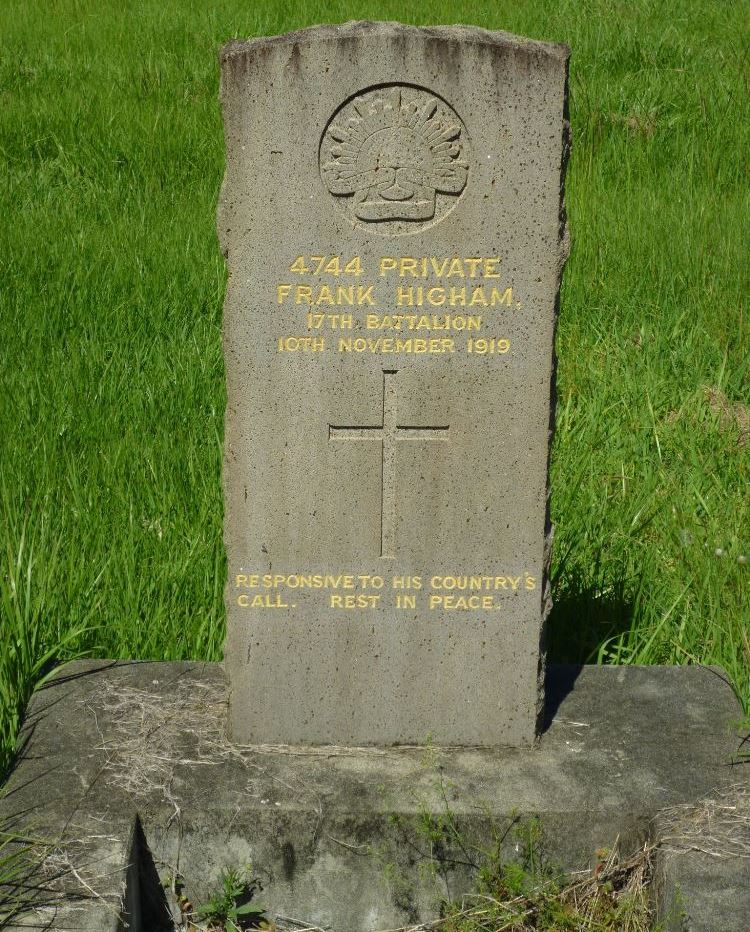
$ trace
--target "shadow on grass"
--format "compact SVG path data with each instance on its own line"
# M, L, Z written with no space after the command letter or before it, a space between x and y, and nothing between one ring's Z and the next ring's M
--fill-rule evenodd
M614 584L604 592L584 588L578 589L569 588L556 596L547 624L547 661L554 664L580 664L601 662L607 643L630 629L633 621L634 607L631 600L625 595L624 586Z
M633 605L624 595L623 588L611 587L604 593L581 587L576 590L569 588L555 599L547 624L547 668L545 688L545 705L542 730L547 731L562 702L573 690L584 664L601 661L603 652L608 642L630 629L633 616Z

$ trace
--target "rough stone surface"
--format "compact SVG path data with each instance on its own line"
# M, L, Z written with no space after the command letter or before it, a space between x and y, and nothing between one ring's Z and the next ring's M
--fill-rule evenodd
M486 841L493 826L506 827L512 814L540 817L550 857L570 870L585 867L598 847L611 845L619 835L625 854L636 850L653 832L653 818L666 807L688 807L711 796L718 798L744 774L729 763L738 742L732 731L741 714L733 693L718 670L699 668L551 668L548 672L546 728L537 747L524 749L406 747L370 748L263 746L240 749L226 741L227 687L220 665L78 661L33 698L25 734L28 740L0 811L41 837L57 839L51 865L70 864L85 884L69 873L65 898L58 895L51 928L115 929L129 861L145 893L130 900L150 920L141 926L152 932L161 907L153 876L180 870L192 902L202 902L215 887L220 868L251 861L266 885L261 897L272 914L298 918L340 932L372 932L435 916L440 894L461 892L469 881L465 870L448 857L443 874L431 878L416 825L422 813L445 814L447 807L468 844ZM721 862L713 861L679 884L694 916L712 899L719 930L738 929L721 886L742 888L741 861L725 875ZM139 815L151 854L142 843L137 865L133 865L135 816ZM667 870L661 896L666 905L674 893L674 880ZM747 903L737 891L732 903L740 918Z
M137 804L126 788L111 779L109 740L116 740L111 731L110 709L101 700L109 675L117 679L129 665L117 666L109 661L68 663L51 684L38 691L30 702L22 732L18 762L5 786L0 788L0 829L26 840L12 849L23 869L17 889L0 888L0 928L5 929L48 929L63 932L162 932L168 928L163 896L151 860L139 856L146 842L137 819ZM18 913L14 918L9 907L17 901Z
M668 932L745 932L750 926L750 780L745 776L744 782L737 782L695 804L680 806L659 814L655 830L662 841L658 862L659 897L659 918ZM745 775L747 764L738 764L735 770L736 778Z
M224 468L229 630L225 654L232 686L231 735L237 743L398 744L432 739L439 744L529 746L537 735L543 677L540 643L547 604L547 485L556 300L568 243L561 195L567 148L566 102L567 48L468 27L421 29L391 24L358 23L230 44L222 52L222 95L228 160L217 225L230 272L223 329L228 391Z

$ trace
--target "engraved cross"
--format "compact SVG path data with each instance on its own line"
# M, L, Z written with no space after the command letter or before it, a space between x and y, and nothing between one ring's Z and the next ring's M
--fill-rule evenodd
M383 372L382 421L377 425L343 426L329 425L329 441L340 440L377 440L381 446L381 557L394 558L396 548L396 499L397 495L396 444L399 440L423 439L447 442L449 426L416 426L400 424L397 417L397 391L396 382L397 370L387 370Z

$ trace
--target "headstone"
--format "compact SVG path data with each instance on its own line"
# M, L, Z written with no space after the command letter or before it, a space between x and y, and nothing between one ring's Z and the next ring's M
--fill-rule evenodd
M543 691L543 626L548 607L548 467L554 388L553 344L560 278L567 247L562 191L567 145L566 102L567 48L473 28L416 28L393 24L355 23L226 45L222 53L222 95L228 160L217 225L229 268L223 335L228 389L224 470L228 625L225 661L231 683L231 734L236 743L371 744L529 745L537 734Z

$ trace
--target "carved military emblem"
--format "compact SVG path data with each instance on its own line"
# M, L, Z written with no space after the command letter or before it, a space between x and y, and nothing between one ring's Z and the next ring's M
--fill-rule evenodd
M466 131L461 120L447 103L427 90L405 85L390 85L363 92L348 101L337 111L324 133L320 151L321 174L330 193L343 202L356 220L379 223L398 220L397 228L406 231L409 222L422 224L441 217L450 210L467 183L468 171Z

